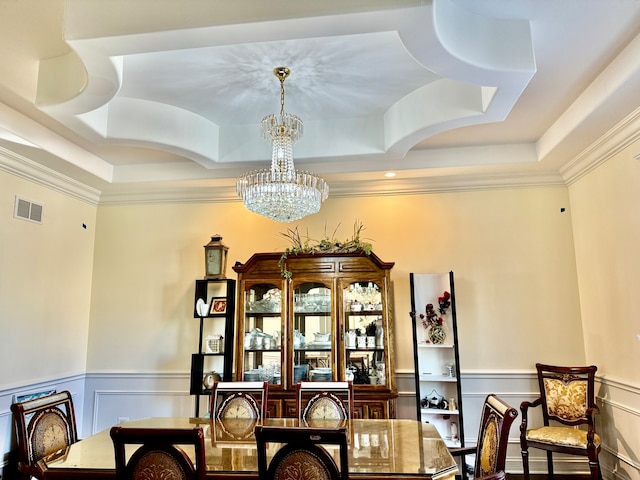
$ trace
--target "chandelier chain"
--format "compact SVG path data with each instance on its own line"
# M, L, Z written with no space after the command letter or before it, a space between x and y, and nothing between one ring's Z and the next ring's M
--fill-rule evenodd
M284 82L285 78L281 76L280 80L281 88L281 105L280 114L282 120L284 116L285 92L284 87Z

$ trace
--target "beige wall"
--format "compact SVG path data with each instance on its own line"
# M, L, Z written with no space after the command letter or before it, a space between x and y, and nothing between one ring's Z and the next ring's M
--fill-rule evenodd
M599 374L640 385L640 347L637 292L640 287L640 214L640 163L632 157L640 152L640 141L625 149L569 188L573 215L578 272L587 361L599 367Z
M41 380L83 374L86 368L86 360L95 227L96 207L28 180L0 171L0 330L3 341L0 350L0 388L27 384ZM13 218L14 200L16 195L44 206L43 224L39 224Z
M601 399L602 434L608 448L617 452L617 458L604 456L610 471L615 471L619 478L640 478L640 405L638 400L640 391L640 322L638 312L637 292L640 287L640 251L638 243L640 236L640 164L636 158L640 151L640 140L620 152L569 188L574 221L574 229L585 348L587 363L598 365L598 375L604 377L597 394Z
M221 234L229 248L230 263L247 260L255 251L281 251L289 245L280 233L295 225L315 238L332 233L339 224L338 239L350 237L356 218L365 224L364 236L372 240L375 252L382 260L397 262L391 274L394 290L397 370L413 371L410 319L409 272L455 272L460 336L462 370L532 369L535 362L582 364L584 360L570 212L559 212L569 206L566 187L366 198L330 198L319 214L292 224L278 224L246 211L239 202L223 203L99 207L88 361L88 371L166 370L183 372L189 368L190 354L197 345L197 324L192 317L194 280L203 276L203 246L215 232ZM236 276L229 267L228 276Z

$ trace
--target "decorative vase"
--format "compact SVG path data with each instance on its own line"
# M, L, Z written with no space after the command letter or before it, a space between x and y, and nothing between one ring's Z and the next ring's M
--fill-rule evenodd
M442 325L431 325L427 333L427 337L432 344L443 344L446 338L446 332Z

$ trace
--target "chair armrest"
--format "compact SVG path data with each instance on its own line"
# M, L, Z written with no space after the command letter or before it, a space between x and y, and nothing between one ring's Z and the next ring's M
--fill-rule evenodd
M476 478L473 480L503 480L507 477L505 471L501 470L492 474L481 477Z
M594 420L593 419L594 415L599 414L599 408L596 404L592 407L587 409L585 413L585 415L590 422Z
M521 439L521 443L524 449L524 443L526 436L527 425L528 415L528 409L536 407L542 405L542 397L539 397L532 402L526 401L521 402L520 408L522 415L522 420L520 425Z
M520 409L524 417L527 413L527 409L531 407L532 408L538 406L542 404L542 397L538 397L538 398L533 401L534 402L525 401L521 402Z
M453 447L449 448L451 455L455 457L458 456L470 455L474 455L477 453L477 449L476 445L471 447Z

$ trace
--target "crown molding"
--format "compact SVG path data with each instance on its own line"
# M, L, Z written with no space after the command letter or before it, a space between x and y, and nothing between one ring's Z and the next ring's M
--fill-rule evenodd
M560 169L560 173L567 185L571 185L623 150L636 141L640 139L640 108L637 108L620 122L582 152L567 163ZM640 153L636 153L633 158L640 158Z
M15 176L69 196L97 207L100 199L100 191L70 178L14 152L0 146L0 170Z

